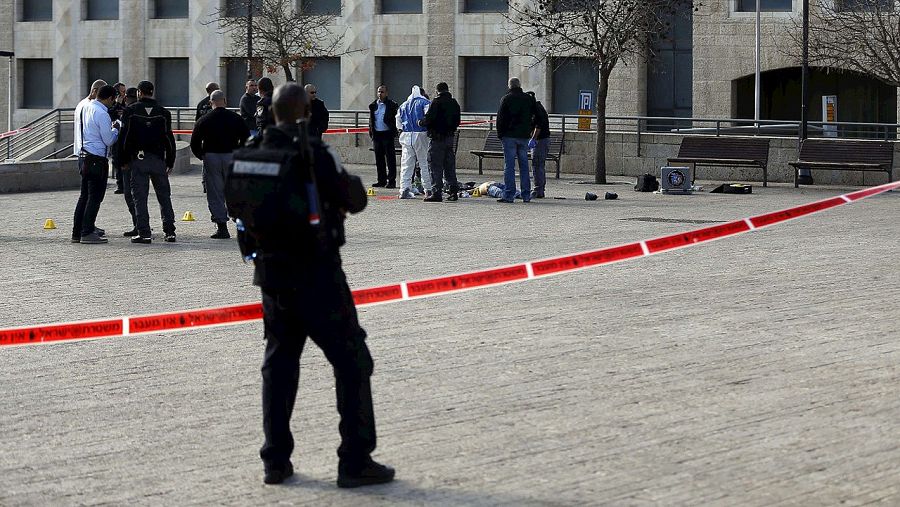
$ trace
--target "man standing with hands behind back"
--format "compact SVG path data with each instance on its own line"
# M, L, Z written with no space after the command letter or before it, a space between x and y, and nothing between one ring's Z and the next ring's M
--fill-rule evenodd
M396 117L399 107L397 103L388 98L388 89L383 84L377 88L377 98L369 106L370 113L369 126L369 134L372 139L376 162L377 174L377 182L371 186L375 187L396 188L396 158L394 142L398 134L396 123Z

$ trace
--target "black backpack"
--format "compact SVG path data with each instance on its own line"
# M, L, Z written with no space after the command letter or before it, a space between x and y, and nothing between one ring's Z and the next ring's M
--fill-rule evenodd
M135 155L140 151L145 151L160 154L165 152L164 144L167 134L167 120L165 115L158 111L156 107L148 108L139 106L133 107L132 113L128 118L127 133L123 143L124 152Z
M651 174L647 173L637 177L637 181L634 187L634 191L645 192L653 192L659 189L659 183L656 177Z
M262 147L258 138L247 147L237 150L226 173L224 192L228 213L237 223L239 244L244 258L255 258L256 254L292 251L311 252L311 246L321 243L322 233L319 198L313 171L313 157L303 130L302 139L296 137L292 146L278 149Z

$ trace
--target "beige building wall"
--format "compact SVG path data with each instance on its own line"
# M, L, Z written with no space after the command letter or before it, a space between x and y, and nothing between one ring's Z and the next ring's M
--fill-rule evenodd
M205 95L204 86L209 81L225 82L225 72L222 63L228 41L218 32L216 24L207 24L211 14L222 5L222 0L190 0L187 19L150 19L151 0L120 0L120 19L113 21L83 21L81 1L53 0L53 22L18 22L17 6L22 0L0 0L0 48L16 50L16 58L53 58L53 107L72 107L86 94L83 58L119 58L121 80L131 85L142 79L155 80L153 58L189 58L190 104L194 104ZM341 58L342 86L342 109L363 109L373 100L375 87L380 80L377 58L392 56L421 56L423 60L423 82L430 91L438 81L446 81L462 103L466 103L462 59L471 56L509 56L509 75L520 77L526 89L534 90L539 100L551 104L552 82L547 64L512 55L509 48L499 42L504 33L504 19L500 13L462 13L463 0L423 0L423 14L383 15L376 13L376 0L345 0L342 16L336 18L335 31L344 33L348 54ZM693 117L733 117L733 80L754 73L754 13L733 13L734 2L730 0L705 1L693 15ZM608 104L609 116L646 115L647 65L641 61L618 65L612 79ZM786 34L797 13L763 13L762 64L763 71L799 64L790 54L791 39ZM13 124L22 125L45 111L16 109ZM5 116L7 97L0 93L0 109ZM6 65L1 63L0 76L5 79ZM17 79L16 91L21 89L21 77ZM282 82L284 77L276 74L274 81ZM799 11L799 0L795 0L795 11Z

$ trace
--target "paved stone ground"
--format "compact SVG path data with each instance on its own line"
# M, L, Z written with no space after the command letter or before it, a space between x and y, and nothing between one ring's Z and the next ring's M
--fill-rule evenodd
M332 375L321 353L311 345L303 359L300 395L294 421L298 477L283 487L263 487L257 451L261 442L259 368L263 348L260 323L169 334L0 349L0 505L262 505L747 505L900 504L900 268L900 193L895 192L772 228L694 248L542 280L359 310L377 366L373 381L380 438L376 458L398 467L396 483L355 491L335 489L337 434ZM506 206L485 198L435 205L406 201L373 201L365 212L349 219L345 266L354 287L448 274L617 244L698 227L695 223L628 221L640 217L682 220L730 220L836 195L847 188L755 187L752 196L635 194L627 184L582 185L574 175L550 183L548 194L567 198ZM254 301L259 297L232 241L213 241L197 173L173 177L176 215L192 210L199 221L179 224L177 244L131 245L118 235L128 227L122 197L108 193L98 220L113 238L107 246L69 244L74 192L1 195L0 326L46 323ZM619 201L583 201L584 192L618 191ZM45 218L55 218L60 230L41 230ZM374 168L355 167L371 182ZM464 172L462 180L482 180Z

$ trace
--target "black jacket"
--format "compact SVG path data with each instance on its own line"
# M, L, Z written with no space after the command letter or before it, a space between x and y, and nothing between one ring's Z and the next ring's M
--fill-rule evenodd
M526 139L531 137L533 120L536 110L535 99L529 95L525 94L521 88L511 88L507 94L503 97L497 115L497 133L499 138L509 137L514 138Z
M290 289L307 280L311 271L340 266L339 248L345 243L344 226L345 212L358 213L366 207L367 199L364 187L359 177L349 174L329 147L318 138L310 137L310 145L314 161L314 171L321 209L321 225L324 229L324 252L320 255L304 255L294 250L264 252L255 261L254 284L268 290ZM264 148L284 148L290 146L299 132L299 127L295 125L269 127L265 130L260 146ZM305 193L306 189L297 188L294 192Z
M388 98L385 101L385 105L384 122L394 138L398 135L398 131L396 127L396 116L400 106L395 102ZM375 116L378 106L378 101L376 100L369 105L370 116L369 121L369 133L370 137L374 136L375 131Z
M312 137L321 137L328 128L329 118L329 113L323 101L317 98L316 98L311 101L311 115L309 119L309 135Z
M119 155L121 164L128 164L138 156L135 146L144 146L143 150L157 155L164 159L167 168L172 168L175 162L176 148L174 136L171 127L171 114L168 110L161 106L152 98L145 97L124 108L122 120L123 125L119 137ZM165 120L164 131L159 133L152 139L129 139L135 135L131 123L131 118L136 114L147 116L162 116Z
M109 113L111 121L122 120L125 108L125 104L118 101L114 103L113 107L109 108ZM112 146L110 148L110 155L113 167L117 169L121 167L122 163L119 153L119 142L117 142Z
M533 127L540 129L540 132L535 139L546 139L550 137L549 119L548 114L540 101L536 101L536 111L534 117L534 123Z
M428 132L428 137L444 137L452 134L459 128L461 111L458 103L449 92L440 92L431 104L422 122L422 126L426 127Z
M191 150L196 157L202 160L206 153L230 153L244 144L250 133L245 123L238 114L223 107L213 109L199 120L194 127L190 143Z
M259 95L251 95L246 93L241 97L240 104L240 115L249 130L256 130L256 122L255 117L257 104L260 99Z
M262 96L256 104L255 121L255 127L258 131L258 135L262 135L263 131L266 127L274 125L274 119L270 110L272 102L272 96Z
M201 118L212 110L212 107L209 96L207 96L198 103L196 109L195 122L199 121Z

